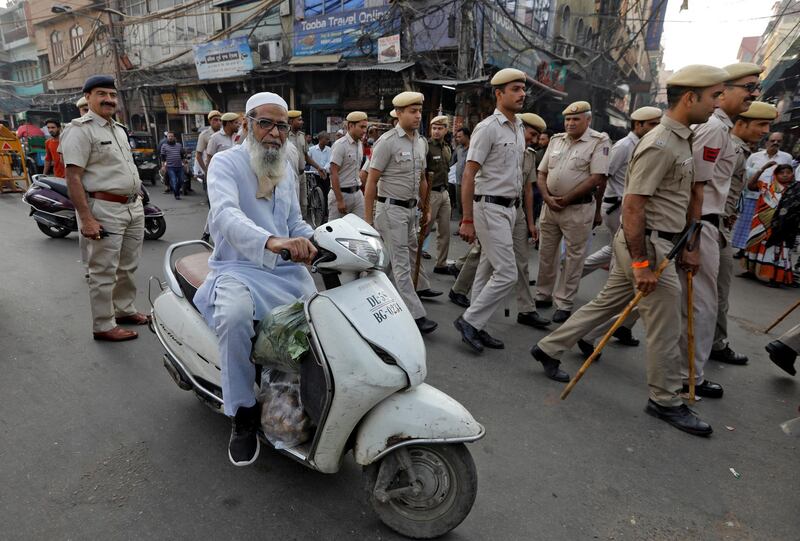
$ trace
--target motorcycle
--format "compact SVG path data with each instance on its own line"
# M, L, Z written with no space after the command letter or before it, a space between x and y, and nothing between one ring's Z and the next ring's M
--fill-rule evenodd
M31 207L29 215L33 217L39 228L44 234L53 238L64 238L72 232L78 231L78 227L75 209L69 195L66 183L64 178L41 175L34 175L31 186L23 196L23 201ZM145 225L144 238L148 240L155 240L163 236L166 230L166 224L164 213L156 206L151 203L148 192L142 184L141 193L145 218Z
M425 344L402 298L384 273L389 262L378 232L353 213L317 227L312 240L319 251L310 271L320 274L325 288L304 300L304 311L309 327L309 355L300 365L300 400L315 429L310 440L293 448L275 449L311 469L328 474L338 472L345 454L352 450L355 462L361 466L368 500L380 520L399 533L412 538L435 538L457 527L470 512L477 493L477 471L466 443L481 439L486 431L458 401L424 382L427 373ZM200 240L171 244L164 259L165 282L157 281L160 292L152 303L150 327L164 348L163 365L179 388L192 392L214 411L222 413L221 373L217 337L191 301L207 275L211 246ZM194 247L193 253L177 258L176 251ZM268 446L268 439L260 432L259 439ZM280 256L289 259L287 251Z

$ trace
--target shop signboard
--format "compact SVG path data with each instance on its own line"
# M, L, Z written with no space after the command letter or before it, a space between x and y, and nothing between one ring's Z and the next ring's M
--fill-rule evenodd
M362 7L357 9L343 10L297 19L294 25L293 56L301 56L339 54L346 56L368 56L376 54L375 36L386 34L398 26L399 18L391 22L387 16L391 7L381 2L371 2L381 4L370 7ZM359 41L362 36L367 37Z
M178 88L175 93L162 93L161 96L166 112L170 114L198 114L203 115L214 108L213 104L203 89L199 88Z
M379 38L378 43L378 63L391 63L400 61L401 57L400 35L398 33L393 35Z
M253 56L246 36L211 42L193 46L194 58L199 80L203 80L233 77L248 73L254 69Z
M646 25L645 38L645 50L650 51L659 51L664 25L664 20L667 8L668 0L653 0L651 8L651 12Z

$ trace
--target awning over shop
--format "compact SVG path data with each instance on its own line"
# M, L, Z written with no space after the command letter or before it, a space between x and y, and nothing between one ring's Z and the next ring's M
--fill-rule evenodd
M489 80L489 75L467 80L461 80L439 79L435 80L425 79L415 79L413 82L420 84L424 84L434 86L446 86L455 88L482 84Z
M7 114L13 114L26 111L31 109L31 101L5 92L0 92L0 113Z
M414 66L414 62L383 63L359 64L346 62L341 65L338 62L332 65L321 65L291 64L291 59L289 65L272 67L263 67L253 73L274 72L284 71L295 72L316 72L339 71L388 71L397 73ZM296 58L313 58L311 57L293 57ZM338 56L336 55L323 55L326 56Z
M331 54L329 55L320 55L298 56L293 57L287 62L291 66L296 66L320 64L337 64L341 58L342 54Z

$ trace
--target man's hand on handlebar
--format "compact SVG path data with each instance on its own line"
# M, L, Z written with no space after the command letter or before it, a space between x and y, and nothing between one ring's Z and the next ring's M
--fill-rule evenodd
M317 254L317 249L309 239L302 237L286 238L273 236L267 240L266 248L272 252L278 254L285 259L288 259L284 256L289 255L289 259L294 262L300 262L308 264L312 263Z

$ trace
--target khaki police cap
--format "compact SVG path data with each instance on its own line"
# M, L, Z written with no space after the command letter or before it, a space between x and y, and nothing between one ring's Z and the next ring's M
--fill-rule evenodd
M667 81L667 86L676 86L694 88L703 88L713 86L722 83L730 78L728 72L723 69L707 65L694 64L686 66L675 72Z
M436 124L443 125L447 127L449 123L448 118L446 115L440 115L433 118L430 123L431 125Z
M776 107L767 103L759 101L754 101L746 112L740 114L741 117L749 119L764 120L774 120L778 115L778 111Z
M498 86L513 82L526 82L527 78L526 74L520 70L512 68L505 68L497 72L492 78L490 82L492 86Z
M88 103L85 97L81 97L76 103L75 106L78 108L84 107L88 106Z
M396 110L392 109L389 113L389 116L392 118L396 119L398 118Z
M288 118L291 119L297 118L302 116L302 112L298 110L289 110L288 113Z
M545 131L547 127L545 122L539 115L532 113L524 113L517 116L525 124L534 128L540 132Z
M394 107L404 107L414 105L422 105L424 100L424 95L418 92L413 92L408 91L400 93L393 98L392 103Z
M753 63L741 62L725 66L723 69L730 75L726 81L733 81L744 77L753 75L758 76L763 72L763 67Z
M651 106L646 106L635 110L630 116L631 120L638 121L646 121L655 120L661 118L663 113L661 109Z
M221 116L221 120L226 122L227 121L231 121L239 119L239 115L236 113L231 112L227 112Z
M562 111L562 115L566 116L569 115L591 112L591 106L588 102L584 101L576 101L568 106Z
M221 117L222 115L222 113L216 110L213 110L208 113L207 118L209 120L213 119L215 117Z
M368 119L368 115L364 112L360 111L353 111L346 116L346 121L351 122L358 122L363 121Z

